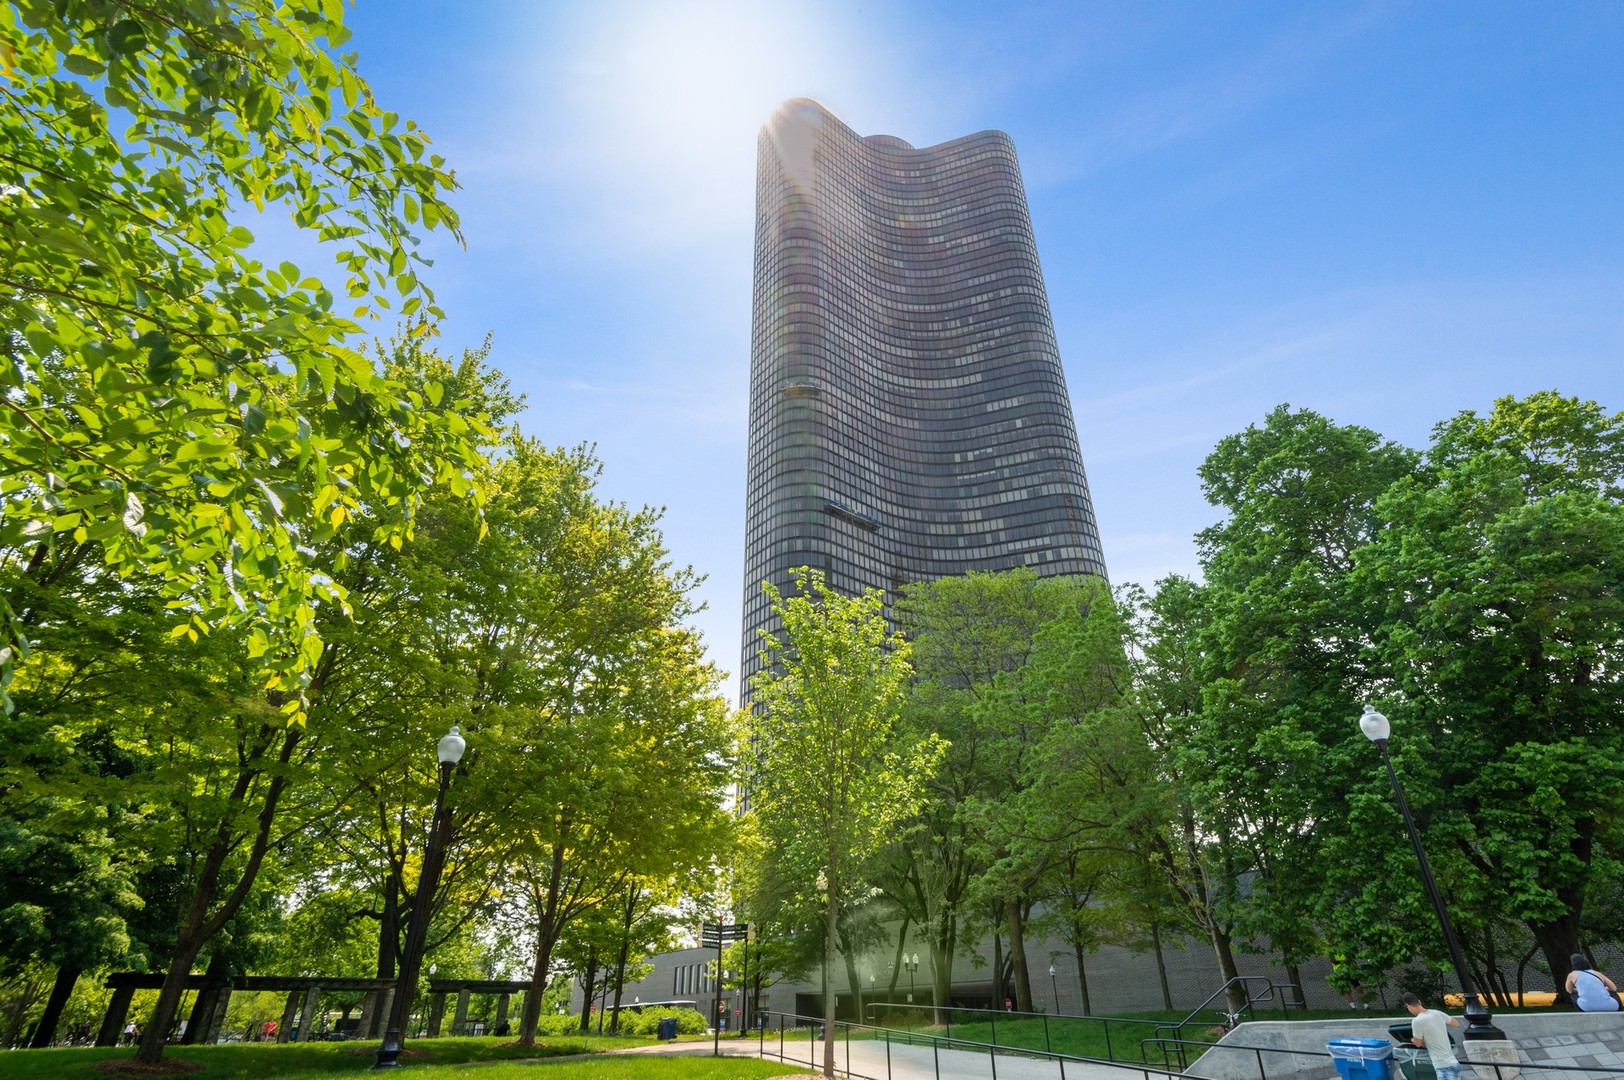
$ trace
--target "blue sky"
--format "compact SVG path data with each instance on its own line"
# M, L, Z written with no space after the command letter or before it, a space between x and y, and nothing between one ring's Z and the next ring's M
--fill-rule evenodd
M1194 471L1213 444L1285 401L1422 446L1433 423L1501 396L1551 387L1624 409L1624 4L1380 3L772 3L359 0L349 17L361 66L383 105L421 122L457 171L468 249L433 244L444 343L455 350L494 334L493 360L529 398L525 430L553 444L596 443L608 498L667 507L664 529L675 559L708 575L699 624L720 667L738 669L755 138L769 112L788 96L816 97L862 134L889 133L923 146L989 127L1010 132L1019 152L1112 580L1145 582L1196 568L1192 533L1215 520Z

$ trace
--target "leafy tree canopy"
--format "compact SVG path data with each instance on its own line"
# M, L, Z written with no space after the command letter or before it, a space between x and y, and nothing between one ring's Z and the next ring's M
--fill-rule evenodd
M305 675L320 653L314 606L343 599L330 574L314 565L312 547L364 506L399 505L406 511L379 525L395 543L411 533L411 508L424 487L439 484L467 494L479 423L447 405L443 385L399 386L348 344L362 319L386 310L426 320L439 314L418 275L413 227L457 229L444 197L455 183L416 125L378 107L350 58L333 54L346 38L341 5L330 0L159 0L139 5L97 0L23 0L0 7L0 350L0 473L1 543L91 542L111 570L161 579L188 637L231 623L248 628L250 649L295 716ZM354 307L344 314L324 281L287 262L269 268L249 254L254 235L241 222L274 208L336 251ZM15 615L4 608L0 678L7 677L25 634Z

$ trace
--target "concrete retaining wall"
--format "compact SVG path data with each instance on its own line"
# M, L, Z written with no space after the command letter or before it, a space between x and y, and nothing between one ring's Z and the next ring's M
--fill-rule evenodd
M1259 1080L1261 1065L1263 1080L1325 1080L1336 1075L1330 1059L1324 1056L1330 1038L1388 1038L1387 1025L1410 1022L1407 1012L1386 1017L1350 1016L1347 1020L1244 1023L1223 1038L1216 1048L1208 1051L1188 1069L1188 1075L1213 1080ZM1495 1021L1517 1048L1522 1080L1624 1080L1624 1073L1571 1072L1551 1066L1585 1069L1624 1069L1624 1014L1591 1014L1565 1011L1548 1013L1507 1014L1495 1017ZM1486 1080L1493 1080L1493 1069L1480 1069L1478 1074ZM1457 1043L1457 1053L1472 1059L1469 1047L1463 1052ZM1262 1050L1244 1050L1239 1047L1266 1047Z

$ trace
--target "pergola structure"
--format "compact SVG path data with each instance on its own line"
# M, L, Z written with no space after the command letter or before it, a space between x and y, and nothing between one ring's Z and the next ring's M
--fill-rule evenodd
M265 976L233 976L221 978L196 973L187 977L186 989L197 991L202 1000L193 1013L204 1021L193 1030L190 1024L188 1042L208 1042L216 1036L232 991L285 992L289 994L277 1035L277 1042L287 1042L297 1019L301 1018L298 1041L308 1041L313 1037L318 999L322 992L361 992L367 994L386 992L394 986L392 980ZM105 984L113 993L96 1041L97 1046L116 1046L127 1019L132 997L136 990L162 988L163 974L122 972L110 975Z
M359 979L289 976L235 976L220 978L197 973L188 977L185 989L197 991L201 1000L193 1015L203 1019L197 1026L189 1025L187 1042L212 1042L217 1036L232 992L286 992L288 996L275 1040L286 1043L297 1025L297 1042L309 1041L314 1037L320 995L324 992L358 992L366 995L358 1037L376 1037L366 1019L385 1016L394 987L393 979ZM458 1035L465 1029L471 995L497 995L496 1028L508 1020L511 996L531 990L530 981L430 979L429 989L431 999L426 1036L439 1037L449 994L457 995L451 1032ZM123 972L110 975L104 986L114 991L96 1040L96 1046L116 1046L127 1020L134 991L162 988L163 975Z
M530 980L511 981L497 980L463 980L430 978L431 1001L427 1037L435 1037L439 1035L448 995L454 993L458 996L452 1027L452 1034L462 1033L466 1025L469 1000L473 994L497 995L497 1011L493 1029L498 1029L508 1020L510 1002L513 995L522 995L532 989Z

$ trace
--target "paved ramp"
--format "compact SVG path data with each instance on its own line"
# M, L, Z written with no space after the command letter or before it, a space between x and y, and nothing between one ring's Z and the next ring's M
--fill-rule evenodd
M1146 1072L1126 1066L1113 1066L1035 1058L1008 1051L995 1054L871 1040L837 1041L835 1047L836 1071L870 1080L1147 1080ZM753 1040L728 1040L721 1043L721 1052L728 1056L763 1057L792 1066L818 1068L822 1061L822 1044L803 1041L784 1041L781 1058L777 1039L769 1039L763 1044ZM658 1053L700 1056L711 1054L710 1043L682 1042L623 1051L619 1053ZM1150 1073L1148 1080L1158 1080L1166 1074Z

